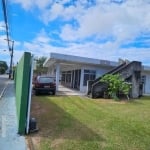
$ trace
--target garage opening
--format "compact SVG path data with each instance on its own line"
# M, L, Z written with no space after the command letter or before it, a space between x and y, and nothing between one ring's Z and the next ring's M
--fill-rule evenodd
M78 90L80 90L80 81L81 73L81 69L76 69L78 70L64 71L62 73L61 80L61 84L67 87L72 88Z

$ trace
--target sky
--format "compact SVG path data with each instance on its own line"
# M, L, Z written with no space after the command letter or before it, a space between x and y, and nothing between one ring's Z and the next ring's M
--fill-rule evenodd
M30 52L36 57L44 56L48 57L51 52L74 55L79 56L100 59L115 61L118 61L119 58L124 59L140 61L145 65L150 65L150 0L6 0L7 4L7 12L10 37L14 42L14 65L18 62L25 51ZM10 60L10 56L5 39L6 37L4 21L2 9L0 4L0 60L5 60L9 64Z

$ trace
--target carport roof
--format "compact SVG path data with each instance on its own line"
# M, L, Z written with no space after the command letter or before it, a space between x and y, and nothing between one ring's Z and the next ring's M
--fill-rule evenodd
M93 65L108 66L117 66L118 64L118 62L115 62L106 60L96 59L84 57L69 55L57 53L50 53L50 57L46 59L46 60L43 65L45 67L50 67L52 65L56 63L65 63L80 64L86 64Z

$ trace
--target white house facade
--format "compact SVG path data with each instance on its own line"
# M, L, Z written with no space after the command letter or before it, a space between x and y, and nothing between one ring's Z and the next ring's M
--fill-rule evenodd
M48 67L48 75L57 77L56 78L56 90L59 90L59 84L62 84L70 88L72 88L80 91L81 92L87 92L87 81L89 80L93 80L101 76L119 65L119 62L115 62L106 60L95 59L91 58L82 57L70 55L67 55L55 53L50 53L50 55L44 63L44 67ZM143 94L148 95L150 95L150 67L146 66L142 66L141 79L141 80L143 83Z

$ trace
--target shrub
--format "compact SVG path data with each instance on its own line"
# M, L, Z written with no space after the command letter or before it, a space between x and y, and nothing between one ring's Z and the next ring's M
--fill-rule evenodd
M103 76L100 81L103 82L104 82L108 84L108 93L110 96L112 98L116 100L119 100L117 93L120 92L121 92L127 96L128 99L128 97L129 91L131 87L129 83L125 82L124 79L119 75L121 74L111 75L113 74L108 74L104 76Z

